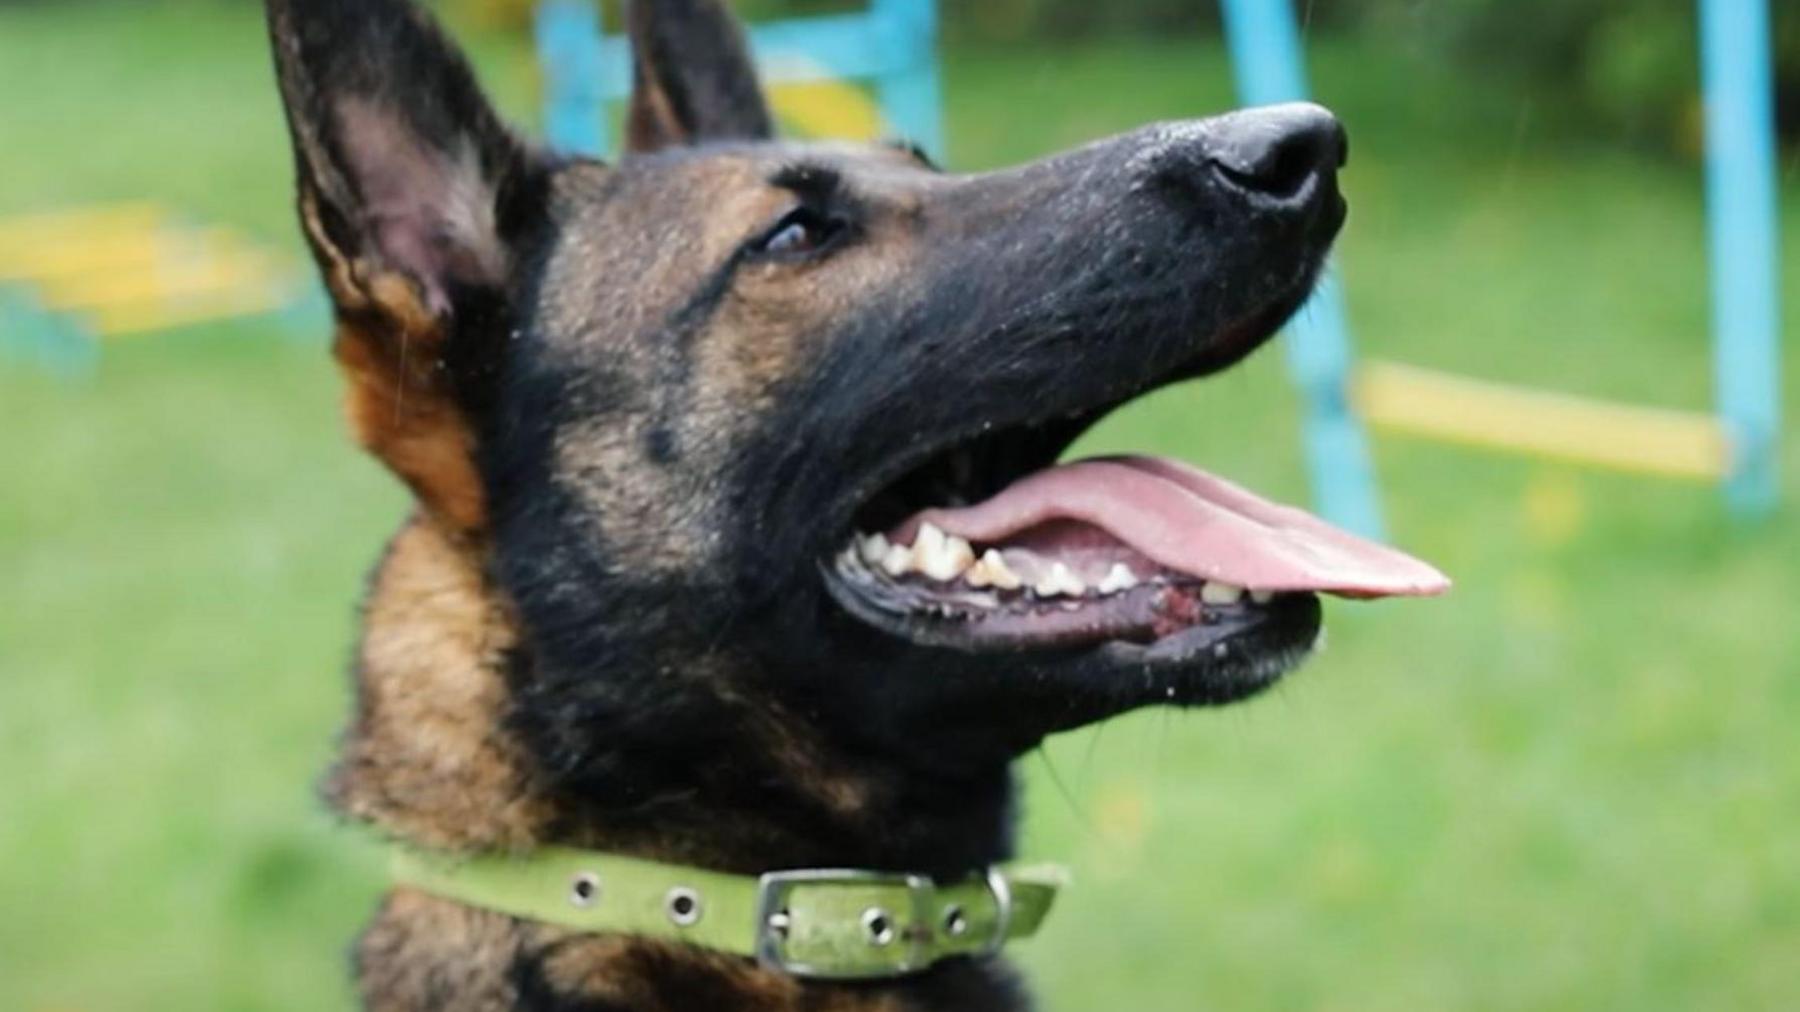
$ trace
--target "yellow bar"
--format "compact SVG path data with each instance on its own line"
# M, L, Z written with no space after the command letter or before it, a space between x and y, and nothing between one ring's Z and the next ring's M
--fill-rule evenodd
M225 228L189 232L166 229L151 229L130 233L102 235L94 234L46 243L34 248L0 252L0 280L23 280L38 284L68 283L84 273L133 271L142 273L163 264L179 266L203 260L220 260L239 255L249 247Z
M72 236L95 234L118 234L154 229L168 220L167 211L154 204L142 202L99 206L0 218L0 255L9 255Z
M286 307L292 294L279 286L236 289L178 303L144 302L116 305L97 310L84 316L90 327L103 338L121 338L213 321L271 313Z
M41 304L58 312L100 309L112 305L145 302L173 302L251 286L266 286L280 282L282 275L267 257L246 255L231 260L199 264L171 270L151 270L127 274L87 276L43 286L40 290Z
M1417 435L1480 447L1670 477L1719 480L1731 473L1733 452L1728 432L1717 418L1707 414L1624 405L1464 378L1420 368L1389 363L1370 363L1361 370L1352 389L1357 410L1372 424Z
M857 140L879 139L885 128L881 110L867 92L853 84L842 80L819 80L792 84L779 84L770 88L770 96L779 117L809 137ZM824 70L815 66L814 70L822 77Z

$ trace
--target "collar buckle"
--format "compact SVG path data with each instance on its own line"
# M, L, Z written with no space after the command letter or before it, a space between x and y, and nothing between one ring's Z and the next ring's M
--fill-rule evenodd
M1009 939L1015 914L1015 902L1011 886L1000 867L990 866L985 873L985 883L994 901L996 909L996 920L992 936L982 952L984 956L998 955Z
M851 869L805 869L767 873L759 877L755 907L755 956L762 966L794 976L817 979L883 979L903 976L929 968L937 956L933 920L937 887L931 879L922 875L881 873ZM822 933L819 925L807 925L793 910L795 896L814 889L839 891L870 900L860 919L861 938L855 941L825 938L821 944L806 944ZM907 908L904 912L883 907L879 900L889 897L903 898Z

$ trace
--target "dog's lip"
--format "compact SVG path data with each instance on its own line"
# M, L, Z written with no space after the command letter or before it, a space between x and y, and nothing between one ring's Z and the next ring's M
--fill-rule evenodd
M1314 594L1286 593L1253 599L1245 594L1226 604L1210 599L1202 581L1158 578L1118 592L1074 598L1041 597L1027 590L1001 594L948 591L922 581L889 578L860 562L853 553L843 553L821 573L830 595L847 611L865 623L916 644L981 654L1051 653L1112 647L1131 648L1107 656L1130 656L1142 663L1183 662L1191 660L1199 647L1216 648L1243 634L1291 617L1297 608L1317 610Z
M1232 653L1247 637L1264 632L1271 626L1282 628L1286 631L1277 647L1289 656L1265 674L1272 676L1281 673L1318 645L1321 623L1318 597L1309 593L1279 597L1274 606L1218 623L1192 626L1147 643L1118 640L1100 644L1096 649L1099 654L1119 662L1152 665L1166 664L1183 665L1201 659L1217 662L1233 660Z

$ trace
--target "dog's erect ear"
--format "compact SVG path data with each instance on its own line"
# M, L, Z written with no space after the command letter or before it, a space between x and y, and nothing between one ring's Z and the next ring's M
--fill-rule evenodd
M487 104L463 56L427 16L407 0L266 0L278 76L295 148L301 220L338 312L339 328L335 351L350 380L350 412L360 438L414 488L425 508L463 528L480 527L483 513L469 421L470 384L493 374L498 345L484 332L500 328L518 238L543 219L546 163L514 137Z
M424 309L437 319L451 313L458 289L498 287L509 269L504 199L525 185L534 160L491 110L462 55L429 18L406 0L267 0L279 79L296 151L303 222L341 307L360 310L384 274L400 274L415 288Z
M758 84L742 28L720 0L631 0L627 14L634 59L634 87L627 124L627 146L631 151L645 152L712 141L769 139L773 134L772 118Z

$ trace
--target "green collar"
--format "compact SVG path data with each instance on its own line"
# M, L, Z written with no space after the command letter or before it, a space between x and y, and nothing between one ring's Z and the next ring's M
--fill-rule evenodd
M393 872L397 883L475 907L584 932L616 933L682 942L757 959L764 966L799 977L829 979L879 979L919 972L950 956L994 954L1009 940L1035 934L1067 876L1056 865L997 866L956 883L940 884L922 876L835 869L772 872L759 877L739 876L601 853L545 847L525 856L486 856L457 860L431 857L407 850L395 851Z

